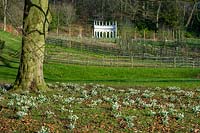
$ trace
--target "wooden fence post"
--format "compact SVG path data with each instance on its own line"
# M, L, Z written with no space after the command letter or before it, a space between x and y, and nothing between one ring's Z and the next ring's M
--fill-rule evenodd
M103 55L102 61L102 65L103 67L105 63L104 62L104 57Z
M132 69L134 65L132 64L134 63L133 60L133 54L131 57L131 63Z
M195 68L195 61L192 61L192 67Z
M173 61L174 65L174 68L176 68L176 57L174 57L174 63Z

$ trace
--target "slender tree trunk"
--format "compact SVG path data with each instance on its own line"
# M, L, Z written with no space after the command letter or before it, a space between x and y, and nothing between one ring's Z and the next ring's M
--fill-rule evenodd
M161 4L161 1L159 1L159 6L157 11L156 24L156 28L157 32L159 28L159 17L161 6L162 2Z
M123 18L123 2L124 1L120 0L120 18L121 22Z
M3 4L4 12L4 21L3 30L6 31L7 27L7 12L6 14L7 10L7 0L3 0Z
M14 89L25 90L33 90L35 91L40 90L44 90L47 88L44 80L43 71L44 54L45 46L45 35L47 31L49 22L50 15L49 10L48 0L25 0L24 16L23 21L23 31L22 46L22 50L20 64L17 77L14 85Z
M60 21L60 17L59 16L60 12L59 11L57 18L57 36L59 36L59 29Z
M194 11L196 7L196 1L193 6L193 8L189 17L185 26L187 28L189 25L192 19L194 12Z
M59 3L59 6L57 8L57 36L59 36L59 32L60 22L60 13L61 3Z
M186 13L186 8L185 3L183 7L184 9L183 13L184 11L183 16L184 20L183 18L184 21Z

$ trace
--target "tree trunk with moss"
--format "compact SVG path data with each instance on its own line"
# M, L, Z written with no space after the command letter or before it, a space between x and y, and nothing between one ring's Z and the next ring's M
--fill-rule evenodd
M24 14L23 21L23 29L22 46L22 50L21 55L20 64L17 77L13 89L20 90L34 90L34 91L47 89L46 82L45 84L43 73L44 52L45 48L45 36L48 29L50 15L49 10L49 5L48 0L25 0Z

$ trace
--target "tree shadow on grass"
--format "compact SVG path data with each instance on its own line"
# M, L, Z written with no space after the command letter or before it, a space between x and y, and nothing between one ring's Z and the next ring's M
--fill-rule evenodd
M3 65L0 65L1 66L7 67L10 68L17 68L12 66L11 66L10 62L16 63L18 62L8 60L1 56L0 57L0 63L1 61Z

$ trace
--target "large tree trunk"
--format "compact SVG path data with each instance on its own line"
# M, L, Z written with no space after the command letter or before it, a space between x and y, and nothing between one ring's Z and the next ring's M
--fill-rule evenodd
M48 0L25 0L24 16L23 21L23 29L22 46L22 50L20 64L17 77L14 85L14 89L27 90L44 90L47 88L44 80L43 71L44 52L45 48L45 35L47 31L49 22L48 19L50 15L49 13L49 9Z

